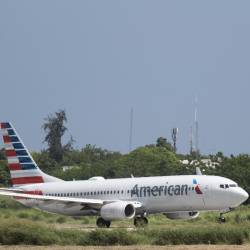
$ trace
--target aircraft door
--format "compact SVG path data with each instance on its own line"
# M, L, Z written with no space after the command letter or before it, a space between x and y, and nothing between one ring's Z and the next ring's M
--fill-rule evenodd
M209 184L206 184L202 185L203 198L204 206L205 208L206 206L206 202L208 201L210 194L210 189Z

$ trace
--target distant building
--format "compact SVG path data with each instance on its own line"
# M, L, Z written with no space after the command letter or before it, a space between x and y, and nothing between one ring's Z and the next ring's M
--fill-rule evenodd
M74 168L80 168L77 166L62 166L63 173L64 172L65 172Z
M190 161L186 159L185 160L181 160L181 162L182 164L188 166L186 165L197 166L202 165L208 168L212 168L214 169L219 166L220 166L220 162L219 158L218 161L212 161L211 159L207 158L208 159L194 160Z

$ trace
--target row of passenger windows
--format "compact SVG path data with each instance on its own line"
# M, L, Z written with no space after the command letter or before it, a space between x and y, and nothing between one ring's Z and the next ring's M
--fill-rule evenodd
M81 192L65 193L53 193L47 194L45 195L50 196L67 197L78 197L87 196L100 195L119 194L123 194L126 192L123 190L117 190L111 191L113 190L109 191L109 190L107 191L102 191L86 192ZM130 192L130 190L127 190L128 195Z
M220 188L224 188L225 189L231 187L237 187L237 185L235 184L220 184Z
M46 196L50 196L67 197L80 197L87 196L100 195L119 194L123 194L127 192L128 195L129 193L133 191L129 190L126 191L122 190L115 190L111 191L109 190L107 191L102 191L86 192L82 192L64 193L52 193L46 194ZM189 191L191 190L195 190L195 188L193 187L189 187Z

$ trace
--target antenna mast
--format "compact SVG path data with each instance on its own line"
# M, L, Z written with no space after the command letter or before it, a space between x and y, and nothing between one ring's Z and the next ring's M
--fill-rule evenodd
M133 108L131 108L130 113L130 127L129 142L129 151L130 153L132 149L132 145L133 133L133 112L134 114Z
M190 155L192 155L193 151L193 126L191 126L190 129Z
M195 101L195 152L198 157L199 154L199 133L198 118L198 100L196 96Z
M172 136L173 144L174 152L178 151L177 150L177 148L176 144L177 140L178 128L173 128L172 131Z

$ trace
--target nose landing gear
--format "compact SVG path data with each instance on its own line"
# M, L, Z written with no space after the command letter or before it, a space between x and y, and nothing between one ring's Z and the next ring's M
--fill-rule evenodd
M227 209L226 209L220 212L220 215L218 219L219 223L225 223L226 221L226 219L223 215L230 212L234 210L233 208L229 208Z
M225 223L226 221L226 219L223 215L223 213L220 213L220 217L218 219L219 223Z

